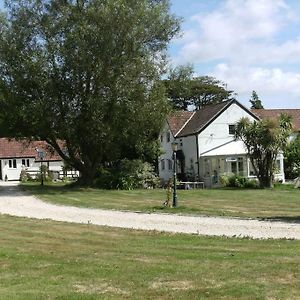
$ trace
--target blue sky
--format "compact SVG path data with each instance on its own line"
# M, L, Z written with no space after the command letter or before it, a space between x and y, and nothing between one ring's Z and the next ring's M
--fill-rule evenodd
M252 90L256 91L264 104L265 108L300 108L300 0L170 0L172 12L183 18L181 36L172 41L170 48L170 64L174 66L189 63L193 64L197 75L211 75L227 84L228 88L233 90L237 93L239 101L248 107ZM0 0L0 8L3 4L3 0Z
M247 106L253 89L257 92L266 108L300 108L300 1L283 0L187 0L171 0L173 13L185 18L182 27L182 36L173 41L170 47L171 62L174 66L181 64L190 63L194 65L195 70L198 75L211 75L226 83L229 89L234 90L238 95L238 100Z

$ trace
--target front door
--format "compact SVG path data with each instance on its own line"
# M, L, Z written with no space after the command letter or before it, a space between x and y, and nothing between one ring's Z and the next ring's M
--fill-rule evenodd
M2 175L2 162L0 159L0 180L3 180Z

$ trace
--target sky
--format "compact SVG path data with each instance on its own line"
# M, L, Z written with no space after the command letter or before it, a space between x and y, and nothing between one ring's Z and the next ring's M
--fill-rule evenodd
M182 30L181 36L172 41L170 48L171 62L172 66L189 63L194 65L196 75L208 75L213 76L227 84L227 88L237 93L237 99L246 106L250 106L249 100L254 89L256 91L265 108L300 108L300 0L177 0L171 0L172 12L179 16L183 17Z
M237 99L246 106L250 106L249 100L254 89L256 91L265 108L300 108L300 0L171 0L171 12L182 18L182 28L180 36L172 41L169 48L170 64L173 67L184 64L193 64L196 76L206 75L213 76L226 84L228 89L233 90L237 95ZM0 9L3 5L3 0L0 0Z

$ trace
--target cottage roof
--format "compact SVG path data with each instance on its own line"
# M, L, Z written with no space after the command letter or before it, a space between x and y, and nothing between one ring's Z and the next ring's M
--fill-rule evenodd
M46 155L43 161L54 161L61 160L61 157L57 154L53 148L43 141L35 141L29 142L26 140L20 140L4 138L0 138L0 158L35 158L37 162L39 159L37 149L41 149L45 151Z
M167 120L168 123L173 136L176 136L178 133L190 119L194 114L196 112L184 111L177 111L173 113Z
M189 136L187 135L192 135L199 132L215 118L219 113L223 111L223 109L229 105L233 101L225 101L220 103L208 105L201 109L196 111L195 113L190 120L182 130L178 133L178 137Z
M252 109L251 111L260 118L263 119L271 119L278 120L281 114L287 114L291 116L292 118L293 129L296 131L300 131L300 109Z

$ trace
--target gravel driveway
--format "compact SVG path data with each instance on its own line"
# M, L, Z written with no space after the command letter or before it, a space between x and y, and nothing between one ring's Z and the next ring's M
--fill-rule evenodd
M172 232L206 235L217 236L230 236L261 238L281 238L296 239L300 240L300 224L293 224L281 222L274 222L254 220L245 220L236 218L183 216L164 214L150 214L134 212L125 212L109 210L82 208L55 205L44 202L33 196L28 195L20 190L17 183L5 182L0 182L0 213L16 216L69 222L100 225L115 227Z

